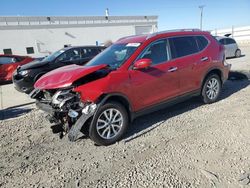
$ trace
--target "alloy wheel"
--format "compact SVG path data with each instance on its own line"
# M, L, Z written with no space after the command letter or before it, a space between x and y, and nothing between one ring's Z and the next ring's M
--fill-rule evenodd
M206 90L206 94L209 99L212 100L216 98L219 92L219 81L215 78L213 78L209 80L207 84Z
M104 139L111 139L118 135L123 125L123 118L122 113L118 110L114 108L111 108L107 109L101 113L97 120L96 127L98 135Z

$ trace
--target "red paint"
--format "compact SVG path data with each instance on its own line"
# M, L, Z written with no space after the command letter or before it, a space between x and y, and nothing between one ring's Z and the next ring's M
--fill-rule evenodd
M70 66L65 66L54 70L44 75L36 82L34 86L35 88L44 89L53 89L66 87L70 86L73 82L82 77L105 67L107 66L105 65L93 66L89 66L69 65Z
M150 59L141 59L137 61L134 63L134 65L133 69L136 70L141 69L145 69L149 67L152 63L152 60Z
M142 43L129 59L120 67L116 70L110 72L107 76L74 88L74 91L79 92L83 101L91 101L96 102L102 94L118 93L124 95L129 101L131 105L132 111L136 111L160 102L164 100L176 97L188 92L201 88L203 80L209 70L215 69L220 70L223 74L223 79L227 79L230 67L224 66L223 63L224 49L212 37L209 33L200 31L169 32L162 33L149 37L146 35L129 37L118 40L117 43ZM146 69L140 69L136 70L131 68L138 55L150 44L156 40L179 35L204 35L210 42L209 46L204 50L199 53L171 60L163 63L151 66ZM55 89L69 86L76 80L82 77L105 67L105 65L93 66L95 67L78 66L74 65L61 68L53 71L45 75L36 82L35 87L42 89ZM202 57L209 57L206 61L201 62ZM177 68L177 71L170 72L173 68ZM147 60L146 67L150 64Z
M17 67L28 63L34 60L35 59L27 56L10 55L4 55L0 54L0 58L2 57L6 57L15 58L17 60L22 60L20 61L14 62L7 64L0 65L0 81L8 81L12 80L12 77L13 73L17 68Z

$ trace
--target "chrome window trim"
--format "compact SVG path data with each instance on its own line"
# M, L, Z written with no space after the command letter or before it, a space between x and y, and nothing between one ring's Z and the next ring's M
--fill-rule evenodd
M167 40L168 49L167 47L168 56L170 57L170 59L161 63L160 63L153 65L152 66L152 67L158 65L162 64L163 63L167 63L167 62L181 58L190 56L195 54L199 54L206 50L211 42L205 35L198 34L196 35L183 35L167 37L164 37L151 42L151 43L147 45L131 64L128 69L132 69L133 71L133 66L134 64L145 50L149 48L149 46L150 46L154 43L160 40ZM208 42L205 48L204 48L200 51L198 51L198 52L183 56L175 58L172 57L171 49L169 39L174 38L185 37L196 37L199 36L200 36L205 38ZM195 41L198 48L199 48L197 41L197 39L195 38Z

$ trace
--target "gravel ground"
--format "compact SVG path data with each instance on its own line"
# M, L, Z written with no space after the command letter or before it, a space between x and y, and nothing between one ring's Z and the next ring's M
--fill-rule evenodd
M250 180L250 133L250 94L249 79L241 80L227 81L223 89L223 93L219 102L209 105L204 105L196 98L163 110L136 119L124 139L118 143L107 147L95 146L91 140L83 137L74 143L69 142L66 137L59 139L58 134L52 134L51 126L45 119L43 113L30 106L21 108L11 109L0 123L0 187L133 187L247 187ZM228 62L233 64L233 70L239 70L249 72L250 59L247 55L237 59L229 59ZM250 47L242 49L243 54L250 54Z

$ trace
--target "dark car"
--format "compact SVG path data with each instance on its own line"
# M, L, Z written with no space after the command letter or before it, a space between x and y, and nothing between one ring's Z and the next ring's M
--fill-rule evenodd
M11 81L13 72L15 71L17 67L28 63L34 60L32 57L25 56L13 55L4 55L0 54L0 82L2 82Z
M13 75L13 82L15 87L18 91L27 93L28 94L33 90L33 86L34 84L41 76L50 71L67 65L75 64L79 65L83 65L86 63L99 53L105 49L105 47L101 46L81 46L77 47L67 47L55 52L52 54L39 61L39 60L33 62L26 65L21 66L17 68Z
M37 106L49 114L48 118L52 122L60 122L64 131L69 133L68 136L71 141L75 141L82 131L96 143L100 145L108 145L120 140L125 133L130 123L137 117L172 104L172 105L194 96L200 96L204 103L212 103L218 100L222 90L222 85L227 79L231 65L228 65L225 61L224 47L220 44L207 32L195 30L179 30L175 31L169 31L145 35L130 36L119 40L85 65L83 66L73 65L60 68L44 75L35 83L35 88L29 96L36 99Z

